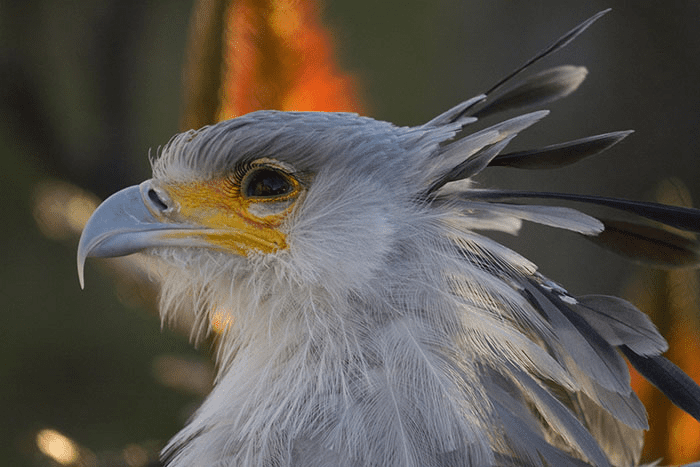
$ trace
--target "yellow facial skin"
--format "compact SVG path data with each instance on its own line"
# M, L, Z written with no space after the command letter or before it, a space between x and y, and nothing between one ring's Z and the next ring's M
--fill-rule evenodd
M291 176L286 179L292 186L291 192L278 196L249 198L244 196L239 183L229 177L199 182L175 183L160 186L168 195L173 203L171 210L162 215L170 221L179 222L202 227L202 229L185 230L167 233L169 238L199 237L214 247L245 256L253 251L271 253L287 247L286 236L280 229L284 221L289 214L301 190L299 183Z

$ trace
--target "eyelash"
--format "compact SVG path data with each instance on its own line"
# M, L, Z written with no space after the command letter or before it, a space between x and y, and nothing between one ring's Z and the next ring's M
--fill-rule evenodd
M267 166L275 170L279 170L285 173L291 177L297 179L301 178L302 179L307 178L307 174L303 172L290 171L279 167L272 163L263 162L259 160L243 160L237 164L228 177L232 184L240 188L242 181L247 173L254 168Z
M229 176L229 178L235 187L241 188L240 187L243 179L248 172L253 168L255 164L250 161L243 161L236 165L233 171Z
M307 184L311 176L310 172L294 171L290 171L279 167L275 164L266 160L254 159L252 160L243 160L238 163L226 178L228 187L227 191L233 195L240 195L244 178L253 169L266 166L272 169L282 171L302 185Z

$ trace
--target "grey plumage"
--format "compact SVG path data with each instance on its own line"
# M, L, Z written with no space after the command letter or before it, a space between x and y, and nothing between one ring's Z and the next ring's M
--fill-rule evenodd
M646 421L645 409L630 388L630 378L620 350L656 384L664 387L666 376L682 386L666 393L697 418L700 394L696 385L661 356L667 344L643 313L621 299L600 296L574 297L538 272L535 264L478 232L486 229L516 232L523 220L595 236L605 228L599 220L570 208L512 204L504 200L539 196L566 199L566 195L473 189L469 178L492 165L550 167L577 160L612 146L629 132L615 132L531 151L499 156L511 139L546 116L546 111L531 112L463 136L459 133L479 118L522 105L537 105L570 94L586 76L583 68L559 67L506 87L528 65L567 44L603 13L581 24L485 94L458 105L419 127L401 127L352 114L258 112L174 137L153 162L153 179L118 193L100 207L86 227L79 249L79 270L87 256L111 256L144 250L161 261L163 320L191 320L195 339L211 332L209 321L215 311L231 318L217 342L218 376L215 388L185 428L170 443L164 452L171 466L302 465L306 466L635 465L639 460ZM695 210L667 211L657 205L569 195L571 200L599 202L692 230L699 216ZM247 219L226 233L226 224L237 215ZM210 186L211 205L195 195ZM141 197L141 205L132 212L125 205ZM128 220L109 220L116 210ZM207 205L200 212L193 198ZM228 198L237 208L228 212Z
M557 168L578 162L584 158L593 156L609 148L629 135L632 131L621 131L594 136L548 146L532 150L521 151L505 154L500 154L491 161L489 165L531 169L546 169Z

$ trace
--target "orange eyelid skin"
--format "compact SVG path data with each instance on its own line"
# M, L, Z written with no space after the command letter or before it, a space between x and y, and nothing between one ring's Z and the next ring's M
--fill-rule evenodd
M230 180L225 178L203 181L167 184L162 186L174 202L173 211L167 214L169 220L200 226L203 228L168 233L167 236L179 238L197 236L216 247L243 255L253 250L270 253L287 248L286 235L279 230L293 206L292 200L299 194L299 183L290 177L294 189L290 194L272 198L250 199L243 197L238 186ZM252 203L289 202L289 206L279 212L260 217L252 214L248 209Z

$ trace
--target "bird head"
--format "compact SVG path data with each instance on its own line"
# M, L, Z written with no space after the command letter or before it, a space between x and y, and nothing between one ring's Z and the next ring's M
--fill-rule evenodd
M82 234L78 255L80 281L87 256L118 256L144 251L166 263L163 285L163 313L174 315L179 308L194 311L197 317L223 307L241 320L235 309L261 309L260 304L274 295L340 303L376 287L377 279L396 255L396 249L428 236L440 217L430 206L429 189L452 168L436 155L443 149L440 143L454 135L472 117L449 124L404 128L352 114L311 112L299 113L263 111L175 136L153 161L153 178L112 195L94 214ZM473 152L507 138L504 132L490 131L475 138ZM538 113L526 120L529 125L544 114ZM280 307L285 310L295 306L287 303Z

